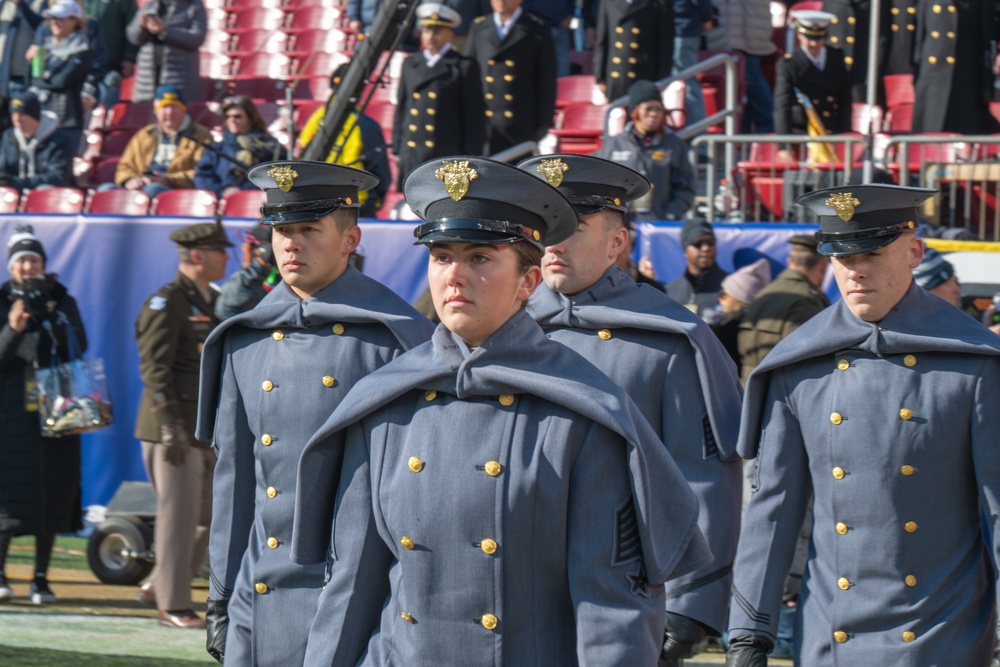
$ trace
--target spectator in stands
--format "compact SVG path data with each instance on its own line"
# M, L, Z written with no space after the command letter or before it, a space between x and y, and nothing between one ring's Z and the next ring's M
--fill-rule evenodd
M70 139L59 127L59 121L52 111L41 111L41 104L36 96L24 91L10 101L11 127L5 130L0 141L0 185L13 187L22 190L59 186L73 186L72 161L73 156L70 150Z
M462 17L454 10L438 2L425 2L418 7L417 13L423 50L404 61L397 91L397 100L392 137L392 149L398 160L398 185L402 184L413 169L430 159L452 155L477 155L482 149L485 134L483 90L476 61L461 55L450 45L454 28L460 24Z
M740 364L740 356L738 346L738 334L748 306L771 280L770 264L766 258L762 258L735 271L722 280L718 307L708 323L738 368Z
M657 280L657 276L651 259L647 256L641 256L637 264L632 257L635 245L636 232L631 222L628 226L629 233L627 241L616 259L616 264L636 283L649 285L662 292L666 291L665 286Z
M674 0L675 19L674 24L675 32L672 73L676 75L698 63L698 53L703 36L712 29L713 6L711 0ZM707 115L702 88L696 75L684 80L685 86L685 124L690 125L704 119Z
M774 127L778 134L808 133L815 134L821 131L815 127L809 133L809 121L804 103L798 99L797 91L801 93L816 112L826 134L850 132L852 108L851 82L842 50L826 46L826 37L833 15L826 12L807 10L800 10L793 13L796 23L797 47L778 62L774 99Z
M8 243L8 269L11 280L0 287L0 387L3 393L4 440L0 452L0 601L11 600L13 592L4 574L4 565L12 537L19 535L35 535L35 568L30 590L30 601L35 604L52 603L57 601L47 582L47 572L56 534L82 529L80 436L42 437L36 398L26 396L25 373L32 368L46 368L72 358L70 336L75 338L73 349L86 350L86 335L76 302L54 275L45 273L46 252L30 225L18 225Z
M526 12L521 6L522 0L491 0L492 13L477 18L470 29L466 55L477 61L482 78L485 103L487 156L524 142L541 140L553 125L556 91L556 56L551 30L538 18Z
M126 28L127 39L138 48L136 78L132 99L136 101L150 101L160 85L169 84L180 88L185 99L193 101L200 99L199 49L206 37L207 21L205 7L200 0L147 0Z
M741 132L746 133L768 133L774 131L774 103L772 86L763 73L762 59L775 53L777 48L772 39L770 0L743 0L739 2L726 2L719 5L718 26L705 36L709 50L738 50L744 59L744 79L747 87L746 100L741 119Z
M626 95L631 85L638 80L656 81L670 75L672 70L675 33L674 0L660 0L644 2L634 2L630 0L602 0L599 10L594 55L594 72L597 85L610 102Z
M685 144L666 125L666 111L657 85L651 81L641 80L630 86L628 109L631 119L620 134L603 138L602 146L594 155L621 163L643 174L653 185L652 190L643 198L630 204L637 220L680 220L694 201L694 174Z
M686 306L693 312L704 319L710 317L718 304L722 289L722 281L729 275L716 264L716 240L711 223L699 220L686 223L680 232L680 243L685 252L686 268L682 275L666 285L666 294Z
M240 190L255 189L254 185L246 178L247 171L256 164L286 157L285 150L274 137L267 132L267 126L252 99L244 95L226 99L223 105L224 133L222 141L206 146L196 167L194 177L194 187L212 191L221 199Z
M135 17L137 6L135 0L83 0L83 6L90 19L89 23L98 24L102 33L106 50L105 72L98 82L98 102L108 109L119 101L121 80L134 74L137 51L136 45L124 38L127 27Z
M917 4L916 36L914 44L915 80L915 97L912 129L913 133L946 132L980 135L1000 132L1000 121L992 116L989 109L998 59L997 40L1000 33L1000 10L996 2L961 2L947 3L947 11L941 11L942 3L919 0Z
M378 177L379 183L372 189L358 193L361 206L359 217L372 218L382 206L392 182L388 151L381 126L368 116L354 111L348 117L343 129L351 128L349 133L343 133L337 137L325 161L368 171ZM326 105L315 110L298 135L298 154L311 142L325 117ZM330 78L331 96L335 95L338 87L348 67L348 63L343 63L332 73Z
M89 124L88 116L99 103L100 87L108 71L107 58L107 50L105 46L105 39L102 27L95 21L91 21L84 8L80 6L87 35L87 39L91 55L91 66L81 92L81 100L84 117L84 127Z
M34 39L36 29L43 21L41 13L47 4L46 0L21 0L17 2L3 2L0 6L0 96L4 100L9 100L23 92L27 89L30 72L30 62L23 58ZM6 128L7 114L3 112L3 123Z
M938 296L957 307L961 307L961 287L952 264L945 259L944 255L933 248L927 247L921 265L912 270L914 280L918 286Z
M84 16L80 5L74 0L58 0L50 7L42 12L47 24L40 27L34 44L27 50L26 57L30 62L38 56L40 65L30 78L30 86L35 89L44 109L54 112L60 123L60 127L69 137L71 155L78 153L85 123L83 106L81 97L84 85L91 71L93 55L90 49Z
M195 168L205 149L212 139L210 129L194 123L187 111L186 103L180 89L172 84L158 87L154 108L156 122L138 130L126 146L115 172L115 185L131 190L143 190L152 197L166 190L194 187L194 176Z
M790 246L785 269L766 287L760 292L750 305L743 320L738 337L740 354L737 362L741 369L741 379L745 382L750 373L777 344L809 319L831 304L821 289L830 260L818 253L816 236L812 234L793 235L787 239Z

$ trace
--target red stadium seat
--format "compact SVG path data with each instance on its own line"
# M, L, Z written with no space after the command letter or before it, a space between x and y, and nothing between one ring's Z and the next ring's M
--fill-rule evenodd
M119 91L119 97L120 101L131 101L135 82L135 75L122 79Z
M255 7L232 9L227 11L226 30L274 30L282 27L286 19L286 13L276 8Z
M222 116L214 111L211 105L201 102L193 102L188 104L188 111L191 118L196 123L209 128L221 127L223 123Z
M859 133L868 134L868 125L870 124L873 133L880 131L884 122L882 108L876 105L869 111L868 105L863 102L854 102L852 105L852 130Z
M220 202L219 206L221 215L228 217L235 217L260 219L260 207L266 202L266 193L262 190L254 189L252 190L242 190L231 195Z
M307 78L323 76L328 79L334 70L341 64L350 60L347 56L341 53L331 54L326 54L317 52L298 60L297 69L296 69L298 76Z
M111 107L106 114L104 131L126 128L138 128L146 126L155 121L153 102L131 102L127 103L119 102Z
M562 108L574 103L592 103L595 84L595 79L593 75L571 75L562 77L557 80L556 107Z
M886 104L886 108L890 110L902 104L913 104L915 101L915 94L912 74L893 74L883 76L883 83L885 91Z
M115 157L120 157L123 153L127 145L136 132L136 129L114 130L104 135L100 147L99 154L100 158Z
M290 28L315 29L330 30L342 27L344 14L340 8L314 5L294 9L290 11L283 27Z
M396 106L386 102L377 103L373 102L368 105L364 113L381 126L383 136L387 143L391 143Z
M201 75L210 79L217 80L226 80L234 78L240 69L239 60L229 53L214 53L202 51L199 54L199 70Z
M278 53L289 49L290 34L276 30L271 28L227 31L228 39L225 51L240 54L248 54L257 52Z
M22 201L22 213L77 214L83 212L84 198L83 192L75 188L61 187L29 190Z
M93 180L96 184L113 183L117 166L119 162L119 158L110 158L99 161L94 169Z
M889 108L885 115L883 130L893 134L908 134L912 131L913 103L903 103L893 107Z
M16 188L10 187L0 187L0 213L9 214L16 213L18 209L20 197L20 193Z
M90 196L85 208L86 212L93 214L108 214L138 216L143 216L148 214L150 203L150 197L141 190L114 189L101 192L95 192Z
M245 95L251 98L257 103L268 101L272 102L278 99L285 99L285 87L293 83L263 77L261 78L243 78L235 80L232 85L231 95Z
M212 217L216 214L217 204L217 196L212 191L193 189L175 189L160 193L153 198L150 209L150 215L170 215L194 217Z
M295 129L297 133L301 131L312 115L318 108L326 105L326 101L322 100L312 100L300 99L295 101L294 106L294 117Z
M259 52L240 59L235 73L236 79L244 79L267 78L278 80L288 79L293 75L294 60L285 54L274 54Z
M348 36L344 31L337 29L303 29L291 33L291 39L284 49L286 52L304 55L313 52L318 52L330 54L344 52L349 50Z
M604 131L604 122L607 106L587 103L578 103L569 105L563 109L562 124L560 128L554 128L549 131L559 139L558 151L563 152L585 154L590 153L600 147L600 138Z

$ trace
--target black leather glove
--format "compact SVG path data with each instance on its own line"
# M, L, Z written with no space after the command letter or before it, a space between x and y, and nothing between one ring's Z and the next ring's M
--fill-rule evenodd
M767 667L768 662L767 655L773 648L773 641L767 637L759 634L749 634L730 639L726 660L726 667Z
M182 423L175 422L161 425L161 437L160 444L166 448L165 459L170 465L177 466L183 465L191 445L191 441L190 437Z
M666 616L665 636L660 659L667 661L678 660L692 657L703 650L707 644L708 632L705 626L699 622L689 617L667 611Z
M217 600L209 599L206 602L206 628L207 632L206 643L206 649L209 654L220 663L224 663L224 657L226 641L226 634L228 627L228 599Z

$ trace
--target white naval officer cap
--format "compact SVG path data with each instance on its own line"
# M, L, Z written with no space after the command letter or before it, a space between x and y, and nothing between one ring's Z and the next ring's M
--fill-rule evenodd
M439 2L429 2L421 4L417 9L416 12L420 27L425 27L440 26L455 29L461 25L462 21L461 15L455 10Z
M829 12L814 10L798 10L791 12L791 16L796 22L796 28L799 33L811 37L825 37L827 33L829 26L836 16Z

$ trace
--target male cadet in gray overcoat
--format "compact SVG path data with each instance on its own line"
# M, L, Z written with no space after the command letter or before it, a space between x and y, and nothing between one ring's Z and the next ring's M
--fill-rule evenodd
M575 232L577 217L571 205L558 192L509 165L474 157L425 162L403 184L407 201L424 223L414 230L419 242L430 246L429 281L442 322L430 341L361 380L303 452L298 483L314 493L297 498L292 557L320 564L332 552L332 577L323 594L309 642L308 665L487 665L516 667L585 665L623 667L655 665L662 646L664 582L702 568L712 559L697 526L697 501L664 447L627 394L581 356L548 338L521 306L542 279L538 263L547 240L556 244ZM330 478L331 437L348 428L340 485ZM366 553L357 540L367 522L372 540ZM329 508L335 504L332 541Z
M348 258L361 239L358 224L359 191L374 188L378 178L367 172L335 164L315 162L272 162L256 166L247 177L267 193L262 222L273 227L272 246L282 281L254 309L226 320L206 342L202 367L198 430L201 438L212 441L218 456L210 548L211 566L208 650L214 657L231 665L302 665L308 631L325 578L323 566L303 567L291 562L288 549L296 491L296 468L301 449L358 380L430 336L432 325L391 291L348 265Z
M784 581L810 493L814 499L813 530L796 623L794 659L801 666L987 666L995 642L996 563L1000 537L1000 409L1000 339L966 314L914 284L910 270L920 264L925 246L915 233L919 204L934 194L933 190L874 184L836 187L807 194L797 200L820 216L819 252L830 257L842 300L815 316L778 344L748 378L738 450L743 457L758 459L756 484L744 519L735 567L728 666L764 666L776 631Z
M725 627L731 584L731 572L739 530L741 494L741 464L735 452L741 392L735 366L717 338L702 320L655 288L636 285L616 264L617 255L629 238L624 219L627 203L646 194L650 183L638 172L614 162L581 155L550 155L523 160L517 167L550 184L569 199L579 215L578 231L567 240L547 247L542 262L544 282L529 301L529 311L549 337L582 354L628 392L664 443L698 497L700 506L699 523L716 561L667 585L666 638L662 655L670 663L692 655L707 636L719 636Z
M140 360L139 371L144 387L133 433L141 442L144 466L157 496L157 518L153 534L157 552L156 567L137 597L145 603L155 603L161 625L186 629L203 629L206 623L193 610L190 584L208 545L208 528L211 516L211 485L215 456L207 442L194 439L197 408L198 374L203 342L218 322L213 313L215 293L210 283L224 278L231 244L220 225L200 222L174 231L169 237L177 246L179 264L177 276L145 301L134 326Z

